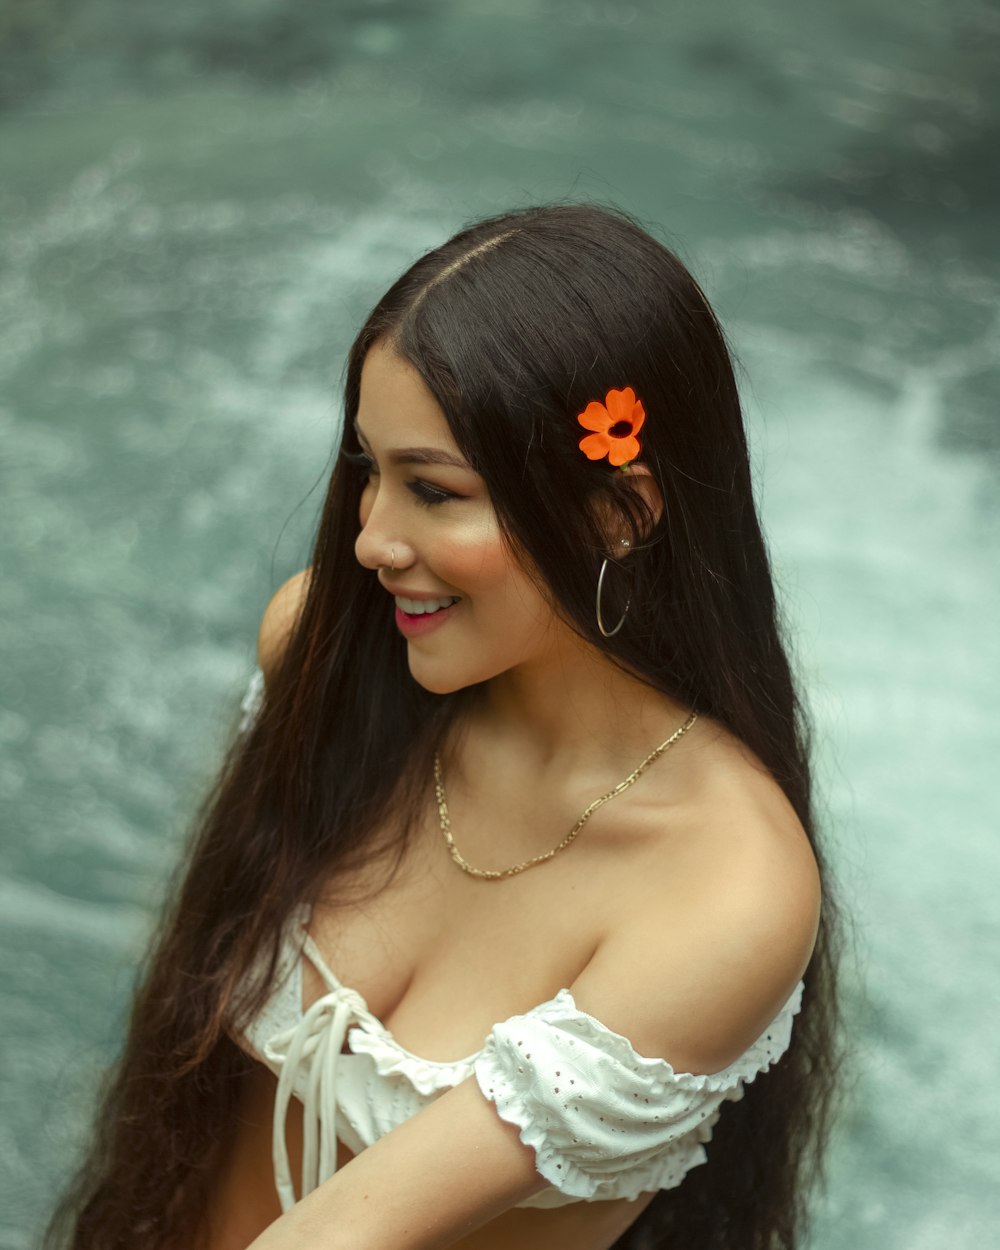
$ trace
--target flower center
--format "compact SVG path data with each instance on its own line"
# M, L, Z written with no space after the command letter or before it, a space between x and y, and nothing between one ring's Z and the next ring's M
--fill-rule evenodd
M617 422L610 427L607 432L611 437L618 438L622 438L626 437L632 433L632 422L623 420Z

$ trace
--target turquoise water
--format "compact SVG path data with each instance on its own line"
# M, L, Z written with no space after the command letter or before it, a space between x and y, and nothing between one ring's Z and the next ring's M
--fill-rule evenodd
M993 777L1000 754L998 307L998 9L982 4L843 1L835 6L540 2L302 4L295 11L271 1L154 7L107 0L60 13L54 4L17 5L0 32L0 435L4 523L0 530L0 787L5 815L0 864L0 1248L28 1247L84 1130L88 1093L117 1044L138 953L197 798L211 775L251 665L259 615L277 583L305 564L339 421L338 384L345 348L368 305L407 262L472 216L542 199L591 197L628 207L682 252L715 300L744 366L761 502L818 732L818 769L827 837L858 927L859 956L849 978L859 1081L838 1138L812 1250L931 1250L996 1245L1000 1213L997 1065L1000 843Z

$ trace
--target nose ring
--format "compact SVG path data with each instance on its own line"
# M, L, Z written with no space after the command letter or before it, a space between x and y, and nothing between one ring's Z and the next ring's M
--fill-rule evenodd
M391 568L393 572L395 570L394 557L394 548L391 548Z

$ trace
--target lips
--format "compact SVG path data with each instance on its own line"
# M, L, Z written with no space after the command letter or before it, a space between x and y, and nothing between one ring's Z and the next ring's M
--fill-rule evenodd
M406 637L414 637L428 633L441 627L448 621L461 605L461 600L434 611L414 614L408 613L397 605L395 611L395 619L397 626Z
M453 592L430 592L417 589L403 587L402 585L384 582L379 578L379 584L391 595L421 601L442 598L455 597Z

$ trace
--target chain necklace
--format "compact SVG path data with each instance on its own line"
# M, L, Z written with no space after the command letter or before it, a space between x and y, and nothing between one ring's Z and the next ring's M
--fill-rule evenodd
M461 869L470 875L483 879L494 880L512 876L550 859L574 840L592 813L599 807L628 788L650 764L684 735L693 725L698 717L693 711L687 721L653 751L628 777L588 806L567 836L552 850L503 870L485 870L474 867L462 856L452 837L439 755L436 750L434 758L435 787L440 817L440 827L452 858Z

